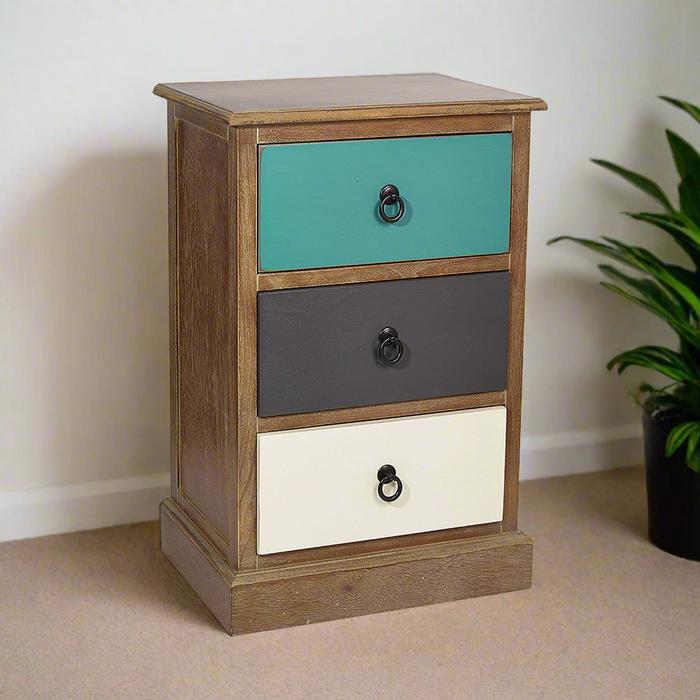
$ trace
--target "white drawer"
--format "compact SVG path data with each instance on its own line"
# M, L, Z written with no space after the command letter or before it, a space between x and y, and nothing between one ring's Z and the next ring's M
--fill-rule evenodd
M258 438L258 553L265 554L492 522L502 521L504 483L506 408L499 406L437 414L260 434ZM385 464L393 465L404 486L401 495L395 502L385 502L379 498L377 471ZM385 485L385 494L392 495L396 485Z

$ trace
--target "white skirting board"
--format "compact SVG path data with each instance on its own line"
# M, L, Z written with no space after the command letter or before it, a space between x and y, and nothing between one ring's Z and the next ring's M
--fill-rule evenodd
M169 471L152 474L0 493L0 542L153 520L157 519L159 503L169 496ZM601 430L585 431L523 438L521 453L521 479L525 480L597 471L643 463L643 454L640 423Z
M521 443L520 480L527 480L591 472L643 464L643 446L641 419L638 423L610 428L533 437L523 437Z
M170 471L159 473L0 493L0 542L49 535L148 521L157 519L159 503L169 496Z

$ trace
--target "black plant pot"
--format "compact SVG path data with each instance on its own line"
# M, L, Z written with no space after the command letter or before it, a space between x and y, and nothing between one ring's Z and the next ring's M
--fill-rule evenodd
M644 444L648 505L649 536L652 542L661 549L675 555L689 559L700 560L700 475L689 468L685 463L686 447L682 446L670 457L666 457L665 448L668 435L673 428L688 419L673 411L660 411L653 414L645 408L643 419Z

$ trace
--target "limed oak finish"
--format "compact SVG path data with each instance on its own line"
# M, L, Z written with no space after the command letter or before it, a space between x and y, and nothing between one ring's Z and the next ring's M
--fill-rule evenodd
M547 108L541 100L435 74L157 85L154 92L168 100L168 145L171 373L171 495L161 506L161 549L231 635L515 590L531 585L532 543L517 527L517 513L530 112ZM275 153L296 154L304 150L304 163L294 155L266 171ZM322 202L303 186L313 177ZM315 366L320 371L315 383L305 381ZM432 177L417 171L427 164Z

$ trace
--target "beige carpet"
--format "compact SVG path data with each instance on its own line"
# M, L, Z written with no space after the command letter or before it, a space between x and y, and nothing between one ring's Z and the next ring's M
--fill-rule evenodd
M0 544L0 699L89 698L213 700L219 698L382 698L539 698L700 699L700 564L682 560L655 549L646 539L643 473L640 468L523 483L521 527L535 540L534 586L528 591L240 637L230 639L159 552L156 523Z

